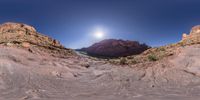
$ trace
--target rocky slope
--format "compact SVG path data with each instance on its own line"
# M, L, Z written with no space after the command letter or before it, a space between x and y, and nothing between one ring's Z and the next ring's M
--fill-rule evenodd
M164 58L172 56L177 54L181 52L179 51L186 47L194 46L195 45L199 45L200 43L200 25L197 25L192 28L189 34L185 33L183 33L182 40L177 43L171 44L164 46L153 48L149 49L138 55L133 55L126 57L122 57L119 59L111 59L110 62L114 64L135 64L149 62L153 61L162 60Z
M74 54L72 50L64 48L58 41L47 36L45 36L37 32L36 29L30 26L25 24L15 23L5 23L1 25L0 26L0 43L1 45L5 45L13 47L25 48L31 52L34 53L41 53L41 51L43 51L47 53L49 53L55 56L63 56L72 55Z
M133 55L139 54L146 50L150 47L145 44L140 44L140 43L136 41L132 41L126 40L128 41L121 40L111 39L108 39L104 40L94 44L91 46L87 48L83 48L79 51L84 51L89 55L99 57L119 57Z
M110 62L98 59L92 59L86 56L76 55L64 57L56 56L52 56L51 52L56 55L53 51L58 49L49 49L29 43L36 48L40 48L45 50L38 53L31 53L26 47L21 44L16 44L11 42L12 45L4 43L0 47L0 100L198 100L200 96L199 94L200 90L200 75L199 66L200 54L199 56L200 46L197 41L187 44L181 41L180 43L161 47L162 48L152 48L139 55L125 59L132 60L139 58L143 61L132 64L122 64L124 65L110 63ZM160 59L153 60L149 60L148 55L153 54ZM67 50L58 48L60 51ZM199 34L198 32L193 34Z

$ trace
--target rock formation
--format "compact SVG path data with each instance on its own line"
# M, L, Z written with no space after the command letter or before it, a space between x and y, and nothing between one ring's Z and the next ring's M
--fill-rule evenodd
M140 44L140 43L136 41L132 41L126 40L128 41L121 40L111 39L108 39L104 40L94 44L91 46L90 47L81 49L81 51L85 51L88 55L99 57L119 57L132 55L139 54L146 50L150 47L145 44Z
M191 30L188 36L185 32L182 37L182 41L181 42L186 45L189 44L191 44L200 43L200 25L196 25L198 26L194 26Z
M30 26L25 24L15 23L9 23L11 22L0 25L0 44L3 45L14 46L16 47L27 48L27 49L36 53L41 53L36 51L43 51L51 54L55 56L65 56L73 54L73 51L69 49L64 48L58 41L47 36L41 34L36 31L36 29Z

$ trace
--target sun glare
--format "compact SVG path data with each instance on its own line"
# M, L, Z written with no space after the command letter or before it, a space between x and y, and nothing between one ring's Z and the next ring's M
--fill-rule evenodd
M104 36L104 32L99 31L94 33L94 37L98 39L102 39Z

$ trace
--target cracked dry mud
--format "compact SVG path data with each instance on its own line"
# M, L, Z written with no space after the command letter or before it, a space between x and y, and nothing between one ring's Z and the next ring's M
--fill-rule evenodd
M185 46L180 49L179 53L156 62L150 62L141 64L131 65L125 65L121 66L117 65L113 65L107 62L103 61L93 60L85 56L72 56L67 58L63 58L53 57L47 54L44 56L37 55L30 52L24 49L17 48L13 47L0 46L0 100L198 100L200 96L199 92L200 92L200 70L199 62L200 58L199 50L200 52L200 45L194 45L190 46Z

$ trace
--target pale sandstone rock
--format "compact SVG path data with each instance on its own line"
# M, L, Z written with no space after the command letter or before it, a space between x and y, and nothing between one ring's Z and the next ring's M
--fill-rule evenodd
M183 39L187 38L187 34L185 33L183 33L182 38Z
M200 25L196 25L198 26L194 26L191 30L188 36L185 32L182 36L182 38L181 42L185 45L191 44L195 44L200 43Z
M13 44L8 42L7 44L6 42L6 46L13 46Z
M61 45L60 42L47 36L41 34L37 32L35 28L31 26L25 24L17 23L13 23L9 22L0 25L0 44L8 45L6 44L8 43L12 43L13 45L14 46L26 48L30 48L32 50L35 52L35 51L40 52L42 51L53 55L55 56L58 55L62 56L73 55L75 54L72 50L64 48L65 47ZM29 47L34 47L32 48Z
M200 25L196 25L198 26L194 26L191 31L190 34L191 35L200 35Z
M26 42L23 42L22 45L24 48L29 48L30 47L30 43Z
M25 24L17 23L7 22L9 23L5 23L1 25L0 26L0 32L4 32L17 29L22 29L20 30L27 31L36 32L36 29L30 26Z

